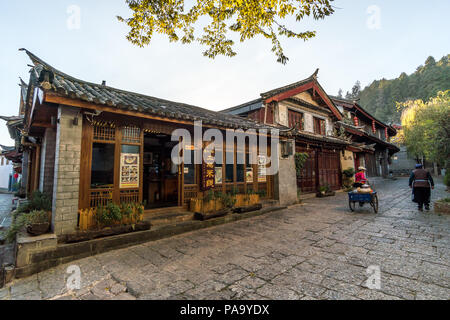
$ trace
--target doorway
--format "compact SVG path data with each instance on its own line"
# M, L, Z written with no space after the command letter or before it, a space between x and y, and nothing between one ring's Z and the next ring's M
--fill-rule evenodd
M144 155L143 164L144 168L143 181L143 199L146 205L145 210L169 207L178 206L178 188L179 184L178 177L178 166L172 163L171 158L171 154L173 147L179 142L171 142L171 135L147 133L144 136Z

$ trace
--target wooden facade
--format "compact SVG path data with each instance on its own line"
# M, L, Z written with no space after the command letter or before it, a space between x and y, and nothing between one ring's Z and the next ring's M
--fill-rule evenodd
M339 154L339 152L334 149L323 148L318 146L306 146L299 142L296 146L296 152L301 153L306 153L308 157L302 170L302 174L297 177L297 186L302 193L310 193L318 191L319 187L328 185L333 190L340 190L342 185L341 164Z
M340 156L348 143L334 136L334 122L342 120L342 115L318 82L316 73L304 80L261 94L262 98L223 111L252 119L264 123L274 123L289 128L295 138L295 152L300 153L306 153L308 157L301 173L297 178L297 187L303 193L310 193L317 192L321 186L328 186L333 190L342 189L342 172Z
M367 170L367 175L370 177L382 176L387 177L389 173L390 156L401 150L398 147L390 143L391 137L395 136L397 132L395 128L380 121L362 108L357 102L335 97L333 101L341 107L346 121L339 123L339 126L344 128L346 133L350 135L353 142L353 146L360 150L355 152L354 156L356 169L360 166L364 166ZM350 146L347 150L353 151Z
M85 209L100 206L112 201L116 203L137 202L141 203L145 201L148 209L171 206L175 206L187 208L191 198L202 198L205 194L201 187L202 183L202 164L187 165L183 163L177 167L176 174L169 179L161 176L165 173L160 172L159 180L150 177L145 169L146 161L144 154L146 150L146 137L157 139L170 138L171 132L177 128L185 128L193 134L193 127L183 124L176 125L172 123L158 120L141 119L136 117L124 117L119 114L106 113L90 121L85 116L83 123L80 169L80 188L79 209ZM258 177L258 165L249 163L251 151L246 143L246 150L238 150L236 144L232 151L234 159L233 164L227 166L226 159L227 150L217 151L223 155L223 164L215 166L217 173L221 173L222 179L215 179L214 191L246 193L250 191L263 193L266 198L273 198L274 190L273 185L274 181L273 176ZM93 150L95 145L109 145L114 148L113 167L114 176L113 183L97 186L93 185ZM139 185L134 187L121 187L121 156L124 146L137 147L139 151ZM159 184L157 191L148 196L150 183ZM237 164L237 156L244 155L244 165ZM183 152L194 151L193 147L185 150ZM177 197L175 201L171 197L175 193ZM266 154L270 155L270 145ZM166 154L170 155L171 150L167 150ZM190 169L195 172L192 176ZM231 175L231 179L225 179ZM156 200L154 194L158 195Z

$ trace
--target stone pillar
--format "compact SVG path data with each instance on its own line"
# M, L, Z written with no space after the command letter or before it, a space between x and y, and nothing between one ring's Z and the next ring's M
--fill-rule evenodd
M280 205L284 206L291 205L297 203L298 199L297 190L297 184L295 164L295 159L294 155L290 156L286 158L283 158L281 152L281 142L278 147L280 156L279 163L279 169L278 173L275 177L274 182L275 198L279 200ZM293 154L295 154L295 141L289 140L292 142Z
M80 174L80 158L82 131L82 117L79 113L79 109L72 107L60 105L58 109L58 122L56 140L53 194L53 206L52 225L54 232L58 235L73 233L76 229L78 216L79 188ZM75 117L78 117L78 125L73 125Z

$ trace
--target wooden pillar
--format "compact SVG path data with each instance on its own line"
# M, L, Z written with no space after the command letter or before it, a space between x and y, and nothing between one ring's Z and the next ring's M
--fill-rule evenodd
M139 173L139 202L142 203L143 201L143 187L144 159L144 127L141 123L140 128L140 154Z
M80 166L80 176L79 199L79 209L85 209L90 207L90 193L91 179L92 157L93 126L85 119L83 120L82 137L81 143Z
M120 202L120 178L121 180L120 171L121 150L122 134L122 128L117 125L115 131L115 146L114 167L114 177L113 198L113 202L117 204L121 203Z

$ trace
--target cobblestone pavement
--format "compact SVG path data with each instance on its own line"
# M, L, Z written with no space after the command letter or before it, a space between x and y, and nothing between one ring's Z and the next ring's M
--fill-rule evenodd
M12 201L13 195L5 193L0 193L0 278L2 275L2 265L9 265L14 262L14 249L13 245L2 245L4 236L3 232L8 229L11 224L11 215ZM2 285L3 279L0 279L0 286ZM1 292L0 295L1 298Z
M9 227L10 223L10 216L12 204L12 201L13 195L8 193L0 193L0 229Z
M366 207L355 213L349 212L346 194L340 193L335 197L323 199L309 199L302 205L254 218L115 251L73 262L81 268L82 289L69 292L65 290L67 264L18 281L0 291L0 299L364 299L450 299L450 217L429 213L419 213L411 201L406 179L378 183L380 198L380 213L376 215ZM381 289L374 290L366 288L367 266L378 265L381 270ZM447 195L441 182L433 193L434 199Z

